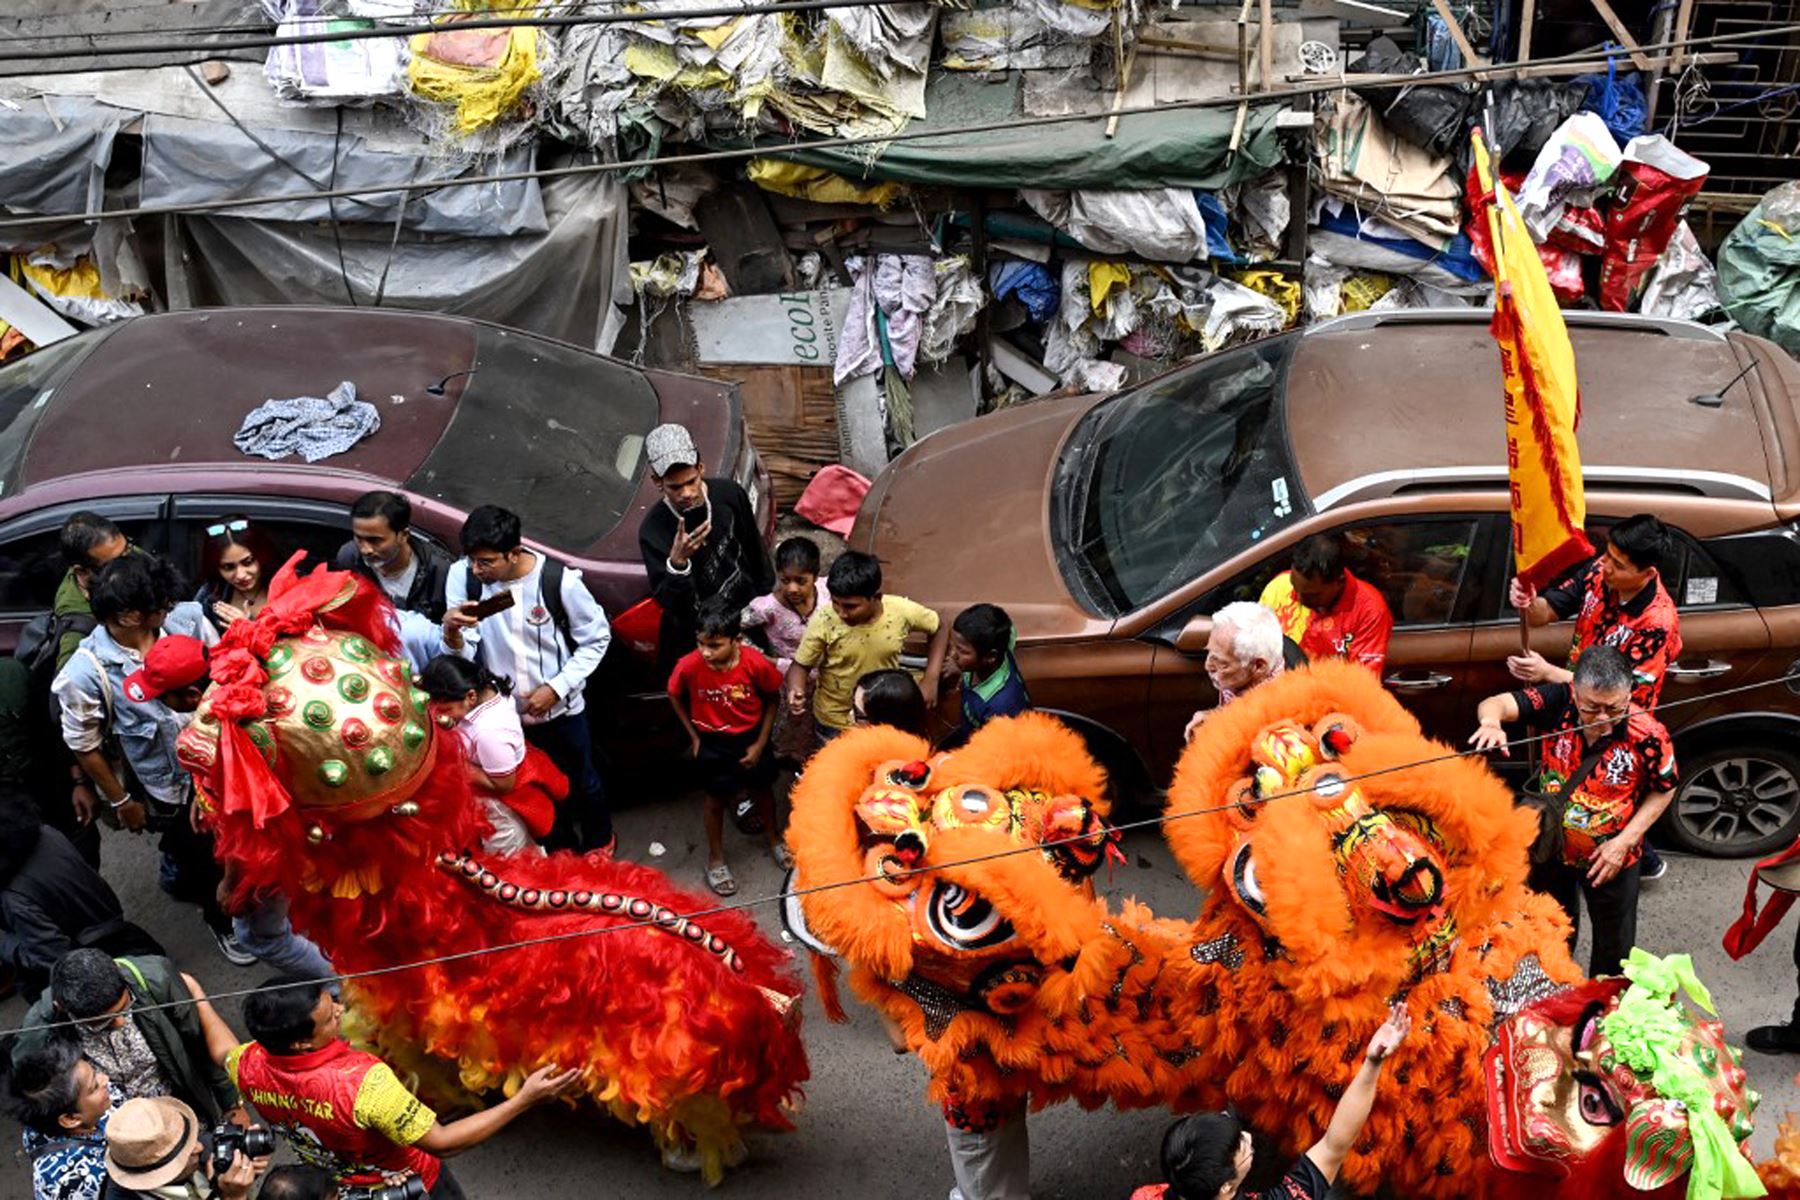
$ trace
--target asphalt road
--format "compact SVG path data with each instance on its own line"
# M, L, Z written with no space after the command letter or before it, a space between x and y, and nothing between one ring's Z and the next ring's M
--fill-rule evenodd
M742 1200L851 1196L864 1200L941 1199L951 1185L939 1115L923 1101L924 1076L915 1059L893 1055L872 1013L854 1006L850 1025L830 1025L808 995L804 1023L813 1074L797 1133L754 1137L750 1162L730 1175L717 1194ZM456 1160L456 1172L472 1198L604 1197L613 1200L698 1196L705 1190L695 1176L676 1176L660 1168L647 1136L587 1111L545 1109L528 1115L494 1141ZM1734 1042L1751 1026L1785 1015L1796 993L1789 922L1752 958L1733 965L1720 949L1720 934L1738 910L1750 863L1672 857L1669 876L1646 888L1639 921L1643 944L1658 952L1688 951L1712 990ZM1040 1200L1124 1200L1133 1186L1155 1179L1154 1153L1167 1118L1162 1112L1088 1112L1067 1105L1032 1118L1034 1195ZM194 910L172 905L157 890L149 844L115 833L106 842L106 873L131 913L164 941L178 961L215 993L254 985L266 971L231 967L214 950ZM644 804L620 815L620 833L627 851L698 887L704 858L697 803ZM1153 831L1137 831L1126 842L1128 865L1116 870L1105 891L1136 896L1166 917L1192 913L1197 896ZM1799 1056L1767 1057L1750 1052L1744 1063L1764 1098L1754 1148L1767 1155L1780 1114L1800 1110ZM732 834L731 853L744 897L768 896L780 889L778 869L750 840ZM0 1197L27 1197L26 1170L17 1155L11 1168L0 1173ZM15 998L0 1005L0 1023L16 1026L24 1007ZM772 908L762 907L757 918L776 937L781 929ZM228 1020L237 1019L237 1004L222 1004ZM650 854L653 841L666 848L659 858Z

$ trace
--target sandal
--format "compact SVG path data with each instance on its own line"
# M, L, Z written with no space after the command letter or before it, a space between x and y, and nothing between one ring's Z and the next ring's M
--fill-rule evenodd
M722 897L729 897L735 895L738 889L737 884L728 865L722 864L706 869L706 879L709 887L716 894Z
M791 851L785 843L779 842L772 847L772 854L775 861L780 868L785 871L793 869L795 860Z

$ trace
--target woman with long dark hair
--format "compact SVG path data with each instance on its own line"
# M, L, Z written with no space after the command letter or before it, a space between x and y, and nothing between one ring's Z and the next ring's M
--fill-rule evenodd
M274 546L265 533L244 516L228 516L206 527L202 553L202 584L197 598L210 622L222 632L233 621L254 616L267 603L269 580L281 564Z

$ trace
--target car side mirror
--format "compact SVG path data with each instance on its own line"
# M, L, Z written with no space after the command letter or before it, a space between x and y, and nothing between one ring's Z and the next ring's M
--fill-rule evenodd
M1174 647L1181 654L1192 657L1204 657L1206 653L1211 631L1211 617L1204 615L1196 615L1189 618L1174 638Z

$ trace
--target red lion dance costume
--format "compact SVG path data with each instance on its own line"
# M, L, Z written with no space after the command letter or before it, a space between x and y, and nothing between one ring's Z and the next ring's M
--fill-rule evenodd
M930 1071L932 1098L964 1112L1061 1102L1198 1109L1231 1105L1294 1156L1317 1140L1391 1001L1409 1005L1416 1031L1390 1058L1373 1114L1341 1177L1349 1191L1415 1198L1682 1196L1703 1200L1762 1193L1741 1151L1756 1099L1717 1022L1699 1019L1679 995L1711 1008L1683 955L1662 961L1636 951L1625 978L1584 981L1566 950L1567 921L1555 904L1524 886L1533 822L1482 763L1447 755L1364 668L1329 661L1266 683L1210 716L1184 755L1171 790L1167 836L1185 871L1207 893L1193 921L1160 920L1134 902L1111 911L1089 884L1111 839L1097 808L1105 780L1076 735L1045 715L993 722L958 750L932 758L923 741L891 729L855 730L833 741L807 766L790 829L802 889L870 879L803 897L806 932L843 956L856 993L897 1022Z
M799 985L782 952L738 912L686 918L713 905L648 868L592 855L487 857L471 851L489 829L466 777L460 739L436 733L399 647L388 604L366 580L322 568L298 577L295 557L272 582L268 606L254 619L230 625L212 656L212 689L179 746L216 830L218 854L239 874L241 892L270 887L289 897L294 926L318 943L339 971L351 974L459 954L435 965L357 979L346 994L384 1052L420 1072L437 1060L466 1092L513 1088L539 1065L579 1066L587 1095L624 1122L646 1125L664 1151L696 1149L709 1182L744 1152L742 1132L751 1127L786 1129L809 1069L797 1030ZM558 939L487 955L483 948L535 939Z

